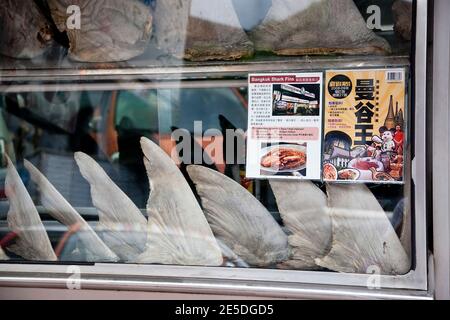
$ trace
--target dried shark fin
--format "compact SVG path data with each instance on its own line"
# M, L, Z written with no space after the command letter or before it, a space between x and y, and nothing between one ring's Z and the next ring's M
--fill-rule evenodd
M184 57L187 35L187 29L189 20L191 4L191 0L166 0L162 1L157 1L156 4L154 18L154 37L158 48L167 53L181 59Z
M30 59L34 58L42 54L50 47L53 42L53 35L48 22L34 1L3 0L0 7L0 53L13 58Z
M12 245L8 247L8 250L28 260L35 261L56 261L57 259L44 226L29 194L22 181L11 160L7 157L8 164L5 185L5 193L8 198L10 206L7 218L9 229L18 235L16 242Z
M128 197L111 179L97 162L87 155L81 152L75 153L75 159L82 175L90 183L92 200L94 205L97 209L99 216L99 230L104 229L103 239L112 251L122 260L130 262L136 262L135 260L138 256L144 250L147 239L146 235L147 225L147 221L142 213Z
M187 170L187 166L192 163L196 162L195 156L197 152L201 150L202 158L201 165L206 166L214 170L218 170L217 166L208 154L200 144L196 140L194 136L190 134L188 130L184 129L190 138L190 150L185 150L188 148L183 148L183 152L189 151L190 159L185 159L185 157L180 155L180 161L179 168L184 177L188 176ZM172 134L172 139L174 140L177 145L181 145L184 141L185 138L180 138L178 139L176 134ZM171 127L172 133L175 133L181 129L176 127ZM188 184L193 191L194 187L192 181L188 180Z
M235 11L231 0L210 1L208 0L192 0L191 15L189 21L184 59L195 61L218 60L235 60L253 55L253 44L249 39L242 27Z
M201 166L188 166L188 172L195 185L199 195L208 221L216 237L222 241L240 258L250 265L262 267L274 265L288 259L289 251L287 236L264 206L250 193L233 180L220 173Z
M411 220L411 212L409 211L405 211L404 215L404 219L402 225L400 236L400 240L409 258L410 257L411 259L411 250L412 252L411 243L412 243L411 232L412 225Z
M85 248L88 253L87 257L87 261L92 262L96 262L119 261L118 257L111 251L82 217L35 166L25 159L24 161L25 168L29 171L31 178L38 186L40 190L42 204L48 211L51 216L68 227L78 226L78 235Z
M391 275L399 275L406 274L410 269L410 261L396 233L382 208L370 190L363 184L328 184L327 189L329 205L333 223L333 236L332 247L328 255L323 258L315 259L318 265L331 270L340 272L365 274L371 270L379 270L380 274Z
M412 247L411 236L412 228L410 203L406 198L402 198L397 204L392 212L392 216L390 220L392 225L398 236L409 258L411 259L411 245ZM409 186L404 190L405 195L410 193Z
M407 41L411 41L412 35L413 8L413 4L412 0L395 0L392 6L392 11L394 19L394 29L397 35L399 35L402 39Z
M169 156L153 142L146 138L141 138L141 145L144 155L144 161L149 179L151 190L147 206L149 219L147 244L145 252L139 258L137 262L181 265L218 266L223 263L222 253L199 205L187 182L177 167Z
M283 263L297 269L318 269L314 259L324 257L331 248L332 234L332 225L327 206L327 196L315 185L309 181L289 181L271 180L270 185L274 193L281 216L284 224L291 234L288 239L291 249L291 255L290 260Z
M231 145L233 149L233 153L229 153L224 154L225 172L224 170L225 175L231 177L236 181L240 181L240 164L245 164L246 144L246 136L245 132L241 129L237 129L224 115L220 115L218 116L223 138L223 150L230 150ZM226 156L230 156L233 155L233 159L230 159ZM234 132L232 136L229 135L230 132Z
M272 7L263 22L250 33L250 38L254 42L256 51L269 51L281 55L313 55L336 54L384 54L390 52L390 47L387 41L376 35L373 31L369 30L363 18L352 0L273 0Z
M8 257L4 252L0 246L0 260L6 260L10 259Z
M412 247L411 249L412 240L411 236L412 232L411 209L408 202L404 198L395 210L402 210L402 218L401 225L398 232L400 240L409 258L411 259L411 255Z
M246 263L243 259L236 255L237 254L227 246L220 238L216 238L218 244L222 251L224 259L226 259L226 261L230 263L234 266L242 268L248 268L250 267L247 262Z
M53 19L59 31L67 33L70 44L70 58L77 61L90 62L108 62L125 61L140 55L144 52L149 42L152 31L152 17L150 7L138 0L47 0ZM67 10L71 6L78 6L80 10L80 27L68 27L68 22L72 21L73 13Z
M155 13L155 25L157 42L160 48L178 57L193 61L224 60L234 60L253 55L253 45L243 29L233 6L232 0L211 1L207 0L190 0L186 1L172 0L157 1Z

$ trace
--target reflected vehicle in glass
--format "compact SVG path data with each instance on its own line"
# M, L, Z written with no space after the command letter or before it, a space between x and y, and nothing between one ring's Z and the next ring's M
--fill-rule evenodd
M208 241L213 251L217 243L223 251L226 266L308 269L314 265L312 256L305 256L301 262L290 257L286 235L279 224L295 235L298 231L298 224L289 217L302 211L291 212L288 208L296 206L297 197L285 198L283 189L290 187L260 181L255 189L242 188L239 172L236 177L224 161L223 154L211 154L212 164L199 163L206 171L188 166L191 162L178 164L182 174L173 182L158 180L157 171L173 170L165 166L174 162L170 157L178 142L171 135L179 128L191 133L190 138L204 152L211 140L206 133L209 128L221 132L230 128L246 128L245 89L182 89L61 93L44 95L32 93L5 96L3 108L13 137L17 139L24 129L27 133L20 136L22 147L18 149L17 158L30 160L36 167L37 172L25 160L25 168L18 161L17 170L39 213L55 255L60 261L113 261L151 263L221 265L215 257L205 255L203 260L189 260L189 248L164 260L154 256L154 251L162 248L149 248L145 239L171 236L175 244L178 240L194 245L198 241ZM162 230L147 230L147 219L163 209L165 201L160 193L151 194L148 178L156 189L167 190L170 201L176 201L179 187L187 181L191 187L179 195L179 200L185 204L191 201L183 198L192 192L198 196L209 225L216 236L215 240L197 238L195 228L184 230L179 234L176 220L167 220ZM361 190L360 202L365 197L374 207L383 228L391 228L390 240L395 248L398 240L389 220L396 224L397 232L402 233L402 210L397 204L402 198L402 186L392 187L375 186ZM20 251L10 251L20 233L11 232L3 219L0 233L2 244L11 260L20 259ZM366 260L380 259L385 272L403 273L405 261L385 261L375 252L375 256L359 257L363 265L351 272L361 272ZM305 190L294 184L295 191L303 194L312 193L308 198L318 200L325 196L322 190L311 183ZM309 219L301 223L303 232L324 226L325 220ZM189 211L201 226L202 214L196 200ZM338 271L344 271L342 256L337 263L340 267L334 267L324 260L323 267ZM151 151L145 151L142 137L146 137L160 146L151 145ZM61 207L62 217L48 210L49 202ZM303 235L315 244L328 242L325 238L311 240L314 235L307 232ZM355 220L351 229L358 236L360 228L366 228ZM95 247L86 244L89 237L102 241ZM41 104L50 105L48 116L43 118ZM201 122L200 136L196 136L196 120ZM8 207L5 202L2 212L2 219L6 218ZM160 209L151 213L144 208L149 205ZM372 192L385 202L381 208ZM81 218L67 216L68 212L77 212ZM229 206L234 214L229 216L223 210ZM366 236L378 237L372 231L367 230ZM156 161L159 152L167 158ZM331 234L325 231L319 235L328 238ZM167 215L176 214L176 210L168 209ZM223 144L223 136L213 136ZM251 219L263 219L260 225ZM365 213L358 210L357 215L363 217ZM11 177L16 168L10 167ZM212 186L220 188L213 193ZM72 218L79 222L70 224ZM220 230L228 230L227 236ZM55 108L65 109L58 113ZM30 200L19 198L24 203Z
M107 262L320 271L367 274L375 264L381 274L402 275L409 272L413 259L411 235L412 206L411 181L396 185L351 183L365 171L356 167L346 171L339 166L324 174L347 179L343 184L326 184L319 181L246 180L245 163L227 158L229 140L226 130L241 131L240 138L244 141L248 124L246 79L250 73L313 69L322 72L337 66L345 68L366 66L408 66L411 46L410 6L395 5L398 1L333 0L311 1L285 0L243 1L227 0L213 1L201 0L111 1L114 5L100 8L95 1L81 0L81 22L90 28L71 28L67 26L68 15L61 0L38 0L16 3L9 1L0 9L0 21L7 21L0 33L0 77L4 91L0 96L0 260L8 258L10 262ZM319 115L321 94L287 83L274 88L268 112L281 117ZM308 160L298 154L291 161L298 165ZM369 7L380 9L370 14ZM233 137L233 152L238 149Z
M246 128L246 111L245 90L237 88L217 88L215 89L174 89L158 96L157 90L86 92L29 93L5 95L2 99L2 111L8 120L9 128L5 125L1 128L5 151L14 159L11 136L20 143L17 148L18 159L27 159L34 163L42 173L71 205L87 220L94 230L101 235L105 233L99 225L97 211L93 206L88 184L80 174L73 156L74 152L81 151L93 156L100 165L113 180L139 208L145 208L149 191L148 180L142 160L140 140L143 136L158 142L168 155L172 155L178 141L172 139L172 132L178 128L187 131L203 153L212 140L219 147L216 154L207 154L213 162L208 166L224 172L226 167L223 157L224 140L221 135L224 118L230 128ZM42 205L45 198L36 184L31 181L29 173L19 162L17 169L37 206L39 212L58 256L66 261L82 261L88 257L86 252L73 251L83 234L83 230L74 230L49 219L50 217ZM10 233L4 221L0 232L3 240L2 245L7 246L17 236ZM8 210L8 201L2 201L1 218L5 220ZM212 137L207 134L207 129L215 129L216 133ZM2 169L3 185L6 174L6 162ZM185 168L189 163L179 163L186 175ZM200 131L195 126L194 121L199 121ZM147 215L144 209L140 209L143 216Z

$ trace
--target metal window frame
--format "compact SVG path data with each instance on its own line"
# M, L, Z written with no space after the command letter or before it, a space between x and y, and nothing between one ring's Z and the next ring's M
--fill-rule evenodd
M435 295L437 299L450 299L450 205L449 201L450 189L449 183L450 179L449 163L450 143L450 33L448 21L448 14L450 11L450 2L447 0L434 0L434 17L433 88L433 106L432 110L433 118L432 138L433 158L433 228L435 263L436 289Z
M372 276L365 274L344 274L340 273L276 270L217 268L170 266L109 264L97 264L93 266L79 266L81 287L88 289L108 289L221 294L257 296L310 297L397 298L430 298L433 287L432 274L428 280L427 235L426 231L427 215L427 201L426 196L428 191L426 177L426 132L427 118L420 112L415 112L414 148L415 154L412 160L412 177L415 187L414 205L415 209L414 222L414 270L403 276L380 276L381 290L369 290L367 286ZM66 288L71 275L66 265L57 265L29 264L25 265L9 264L0 264L0 287L19 287ZM428 0L417 0L417 11L414 73L418 75L425 75L427 70L427 38ZM425 111L426 106L426 78L416 75L414 89L415 109Z

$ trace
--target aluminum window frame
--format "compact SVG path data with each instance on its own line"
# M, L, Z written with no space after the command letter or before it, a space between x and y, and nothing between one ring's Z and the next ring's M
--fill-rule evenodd
M421 112L414 112L414 157L412 161L412 180L415 186L413 235L414 269L405 275L397 276L380 276L381 290L368 290L371 274L349 274L328 272L221 268L147 265L101 264L77 266L81 273L80 283L82 288L97 289L142 290L153 291L222 294L244 294L250 296L319 297L362 297L383 298L388 297L429 298L434 282L428 278L427 225L427 195L429 191L427 181L426 137L427 119ZM1 263L0 268L0 287L15 287L66 288L71 275L67 265L29 264L15 264ZM428 0L416 0L416 27L414 75L427 75L427 42ZM413 88L414 106L416 110L426 107L427 84L424 76L414 76L415 82Z
M433 230L435 262L436 288L435 294L437 299L450 299L450 217L449 219L450 205L449 200L450 188L449 184L450 178L450 172L448 167L448 159L450 151L450 42L450 32L448 24L448 14L450 11L450 2L446 0L435 0L434 5L433 74L433 89L432 93L433 101L433 106L432 110L433 118L432 138L433 160ZM446 158L447 161L441 161Z

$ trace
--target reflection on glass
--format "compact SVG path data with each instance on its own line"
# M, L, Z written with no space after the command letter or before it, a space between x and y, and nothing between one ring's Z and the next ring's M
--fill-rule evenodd
M0 9L0 19L2 26L0 33L0 53L11 58L31 59L31 63L22 60L6 59L5 66L12 64L17 68L42 66L64 68L79 66L86 68L109 68L121 66L142 67L148 66L180 64L181 60L201 62L212 60L236 60L269 59L270 55L295 56L314 55L407 54L412 31L412 0L340 0L279 0L247 1L225 0L210 1L206 0L129 0L125 1L115 0L37 0L23 2L7 1Z
M28 93L2 95L2 152L14 160L0 172L7 177L6 191L0 204L0 243L2 250L0 259L41 261L45 260L99 262L115 261L129 263L211 266L250 267L366 273L375 266L382 274L405 274L410 268L410 232L408 223L409 207L404 199L405 191L403 185L339 185L292 181L246 181L240 152L245 152L245 130L247 126L246 93L244 88L212 88L208 89L166 89L158 90L59 92L54 94ZM49 105L47 117L45 111L44 104Z

